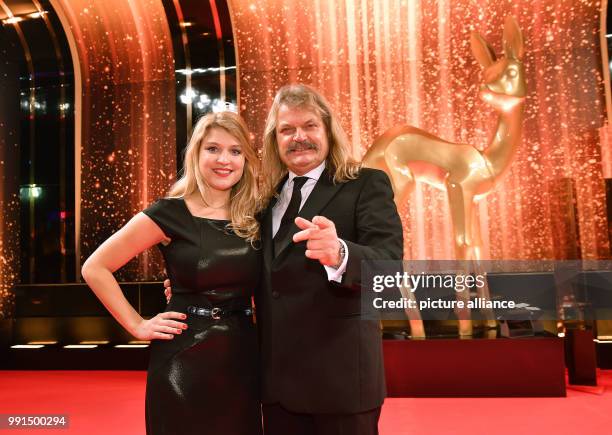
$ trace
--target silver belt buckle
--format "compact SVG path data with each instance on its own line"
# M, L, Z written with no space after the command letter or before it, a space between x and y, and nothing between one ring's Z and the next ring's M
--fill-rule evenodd
M217 320L218 320L222 317L219 316L219 314L221 311L221 309L217 307L216 307L211 310L211 315L212 319Z

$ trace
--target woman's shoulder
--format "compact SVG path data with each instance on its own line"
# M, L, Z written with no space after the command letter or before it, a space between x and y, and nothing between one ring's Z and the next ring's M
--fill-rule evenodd
M156 209L175 209L182 206L183 201L183 197L163 197L159 198L149 205L145 210Z
M144 210L143 213L153 220L164 232L167 236L172 238L184 228L188 225L188 218L182 209L184 206L182 203L182 198L173 198L165 197L157 200Z
M157 199L142 212L152 218L157 217L173 218L176 219L183 216L182 209L184 206L182 197L166 197Z

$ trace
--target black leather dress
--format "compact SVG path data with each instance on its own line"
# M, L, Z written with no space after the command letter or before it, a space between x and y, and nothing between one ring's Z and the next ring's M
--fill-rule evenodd
M260 407L257 334L252 318L243 312L251 306L251 296L258 283L261 270L261 250L256 250L246 241L226 229L227 221L193 217L182 199L160 199L144 211L172 241L166 246L160 245L172 286L173 296L166 310L186 313L188 328L171 340L153 340L147 379L146 400L146 426L148 435L189 434L258 435L262 433ZM217 320L188 313L189 306L208 309L215 307L234 314Z

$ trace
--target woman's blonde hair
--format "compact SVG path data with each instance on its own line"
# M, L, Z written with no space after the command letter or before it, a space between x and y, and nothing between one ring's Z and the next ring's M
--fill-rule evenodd
M259 224L255 217L260 208L257 184L257 177L259 166L259 160L255 150L252 145L246 125L240 116L232 112L210 113L200 118L195 125L189 142L184 153L184 162L182 174L178 180L171 188L168 197L185 197L198 191L205 203L206 184L199 169L199 154L204 139L209 132L215 128L223 129L237 140L245 157L245 163L242 177L232 188L230 194L230 227L236 234L252 243L259 239Z
M335 183L341 183L356 178L362 165L350 156L350 144L346 135L326 99L311 87L301 84L292 84L281 87L274 98L266 123L263 140L262 171L265 176L263 183L263 204L267 203L275 194L277 185L287 173L287 169L280 159L276 137L277 117L280 106L285 105L310 110L318 114L324 123L329 143L329 151L326 160L326 166Z

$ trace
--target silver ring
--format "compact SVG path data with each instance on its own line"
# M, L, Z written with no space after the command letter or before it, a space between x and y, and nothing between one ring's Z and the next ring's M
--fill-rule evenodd
M222 317L219 316L219 314L221 311L221 309L217 307L216 307L211 310L211 316L214 320L218 320Z

